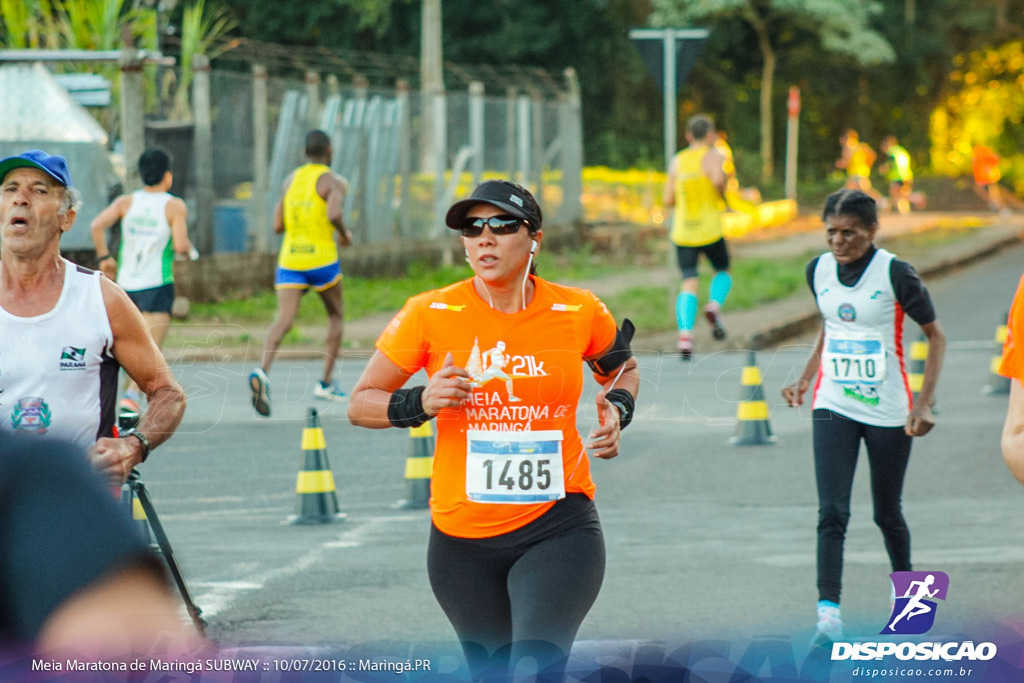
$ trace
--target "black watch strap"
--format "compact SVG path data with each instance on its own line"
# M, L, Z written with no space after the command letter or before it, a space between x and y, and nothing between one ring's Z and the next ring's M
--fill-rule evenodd
M143 448L142 457L142 462L146 461L152 448L149 439L141 432L135 429L130 429L121 434L121 438L127 438L133 435L141 443Z

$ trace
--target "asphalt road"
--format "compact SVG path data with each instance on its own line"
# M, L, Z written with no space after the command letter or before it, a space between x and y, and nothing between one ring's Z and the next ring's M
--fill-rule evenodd
M311 392L320 362L280 358L273 370L274 417L262 419L251 410L245 378L249 368L238 363L174 365L191 401L179 434L158 450L141 472L194 598L209 625L209 633L223 643L329 645L390 641L421 643L428 650L452 652L454 634L431 594L425 571L428 512L393 508L407 494L403 473L411 442L404 430L366 430L349 425L343 405L314 401ZM802 368L809 340L803 339L757 354L777 445L730 447L746 352L721 352L684 365L675 356L641 355L643 382L636 420L623 437L623 455L593 465L608 550L607 572L601 595L580 630L579 642L646 639L685 642L711 637L744 638L783 633L800 643L811 636L815 615L815 499L808 409L787 409L779 391ZM912 533L915 568L946 571L951 589L936 628L951 632L978 620L1003 620L1024 614L1024 533L1021 522L1022 489L1007 472L998 451L1007 397L985 395L995 328L1004 319L1024 261L1024 248L1014 248L971 268L928 283L951 343L938 393L939 426L914 446L903 503ZM855 481L854 508L846 545L843 611L850 637L877 635L889 613L889 569L880 534L873 524L864 458ZM301 435L309 406L319 408L340 507L349 517L329 525L295 526L285 522L294 512L296 475L302 464ZM366 359L347 356L339 369L342 386L354 385ZM579 424L585 431L595 416L589 386ZM907 342L917 338L917 327L908 322Z

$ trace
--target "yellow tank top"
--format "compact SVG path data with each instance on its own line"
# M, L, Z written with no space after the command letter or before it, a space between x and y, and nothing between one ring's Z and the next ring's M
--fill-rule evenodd
M278 261L279 266L291 270L311 270L332 264L338 260L338 252L335 240L335 226L327 219L327 203L317 192L316 185L319 177L330 170L328 166L321 164L307 164L297 168L283 200L283 208L285 231Z
M702 170L703 157L710 149L709 147L689 147L676 154L675 199L672 228L669 239L678 246L701 246L713 243L723 236L721 216L725 207L724 202L712 183Z

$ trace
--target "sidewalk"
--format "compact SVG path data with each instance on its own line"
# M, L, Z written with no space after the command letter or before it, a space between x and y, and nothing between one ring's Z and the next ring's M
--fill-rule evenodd
M926 281L991 255L1008 246L1024 241L1024 213L1003 218L990 214L974 212L942 213L925 211L903 216L886 214L881 219L881 227L876 243L884 247L895 238L910 233L960 225L987 226L967 232L965 238L932 246L916 247L906 254L894 247L897 255L909 261ZM698 353L735 349L761 349L816 328L819 316L810 292L803 287L790 297L746 311L730 311L726 304L725 319L729 335L725 341L713 340L707 327L699 322L694 334ZM771 258L826 251L824 231L818 220L798 219L806 228L794 233L792 226L747 236L730 242L733 259ZM675 288L679 280L678 270L668 265L666 257L666 265L637 272L629 272L592 280L559 282L589 289L600 297L635 287L665 283ZM204 328L206 339L179 349L165 349L168 360L255 361L263 339L254 339L245 345L211 344L208 340L218 338L216 331ZM390 312L345 322L345 356L370 356L376 339L393 316ZM322 327L302 327L301 332L316 343L282 347L281 353L291 358L322 357ZM636 352L675 352L675 331L635 338L632 345ZM225 328L238 328L226 323Z

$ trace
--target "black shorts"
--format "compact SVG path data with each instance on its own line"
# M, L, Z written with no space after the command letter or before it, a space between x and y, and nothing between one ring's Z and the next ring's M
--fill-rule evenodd
M724 237L710 244L698 246L684 246L676 245L677 259L680 269L684 278L697 277L697 265L700 252L704 254L711 264L715 271L728 271L730 264L730 258Z
M126 292L142 313L163 313L170 314L172 309L175 297L175 292L173 282L153 288Z

